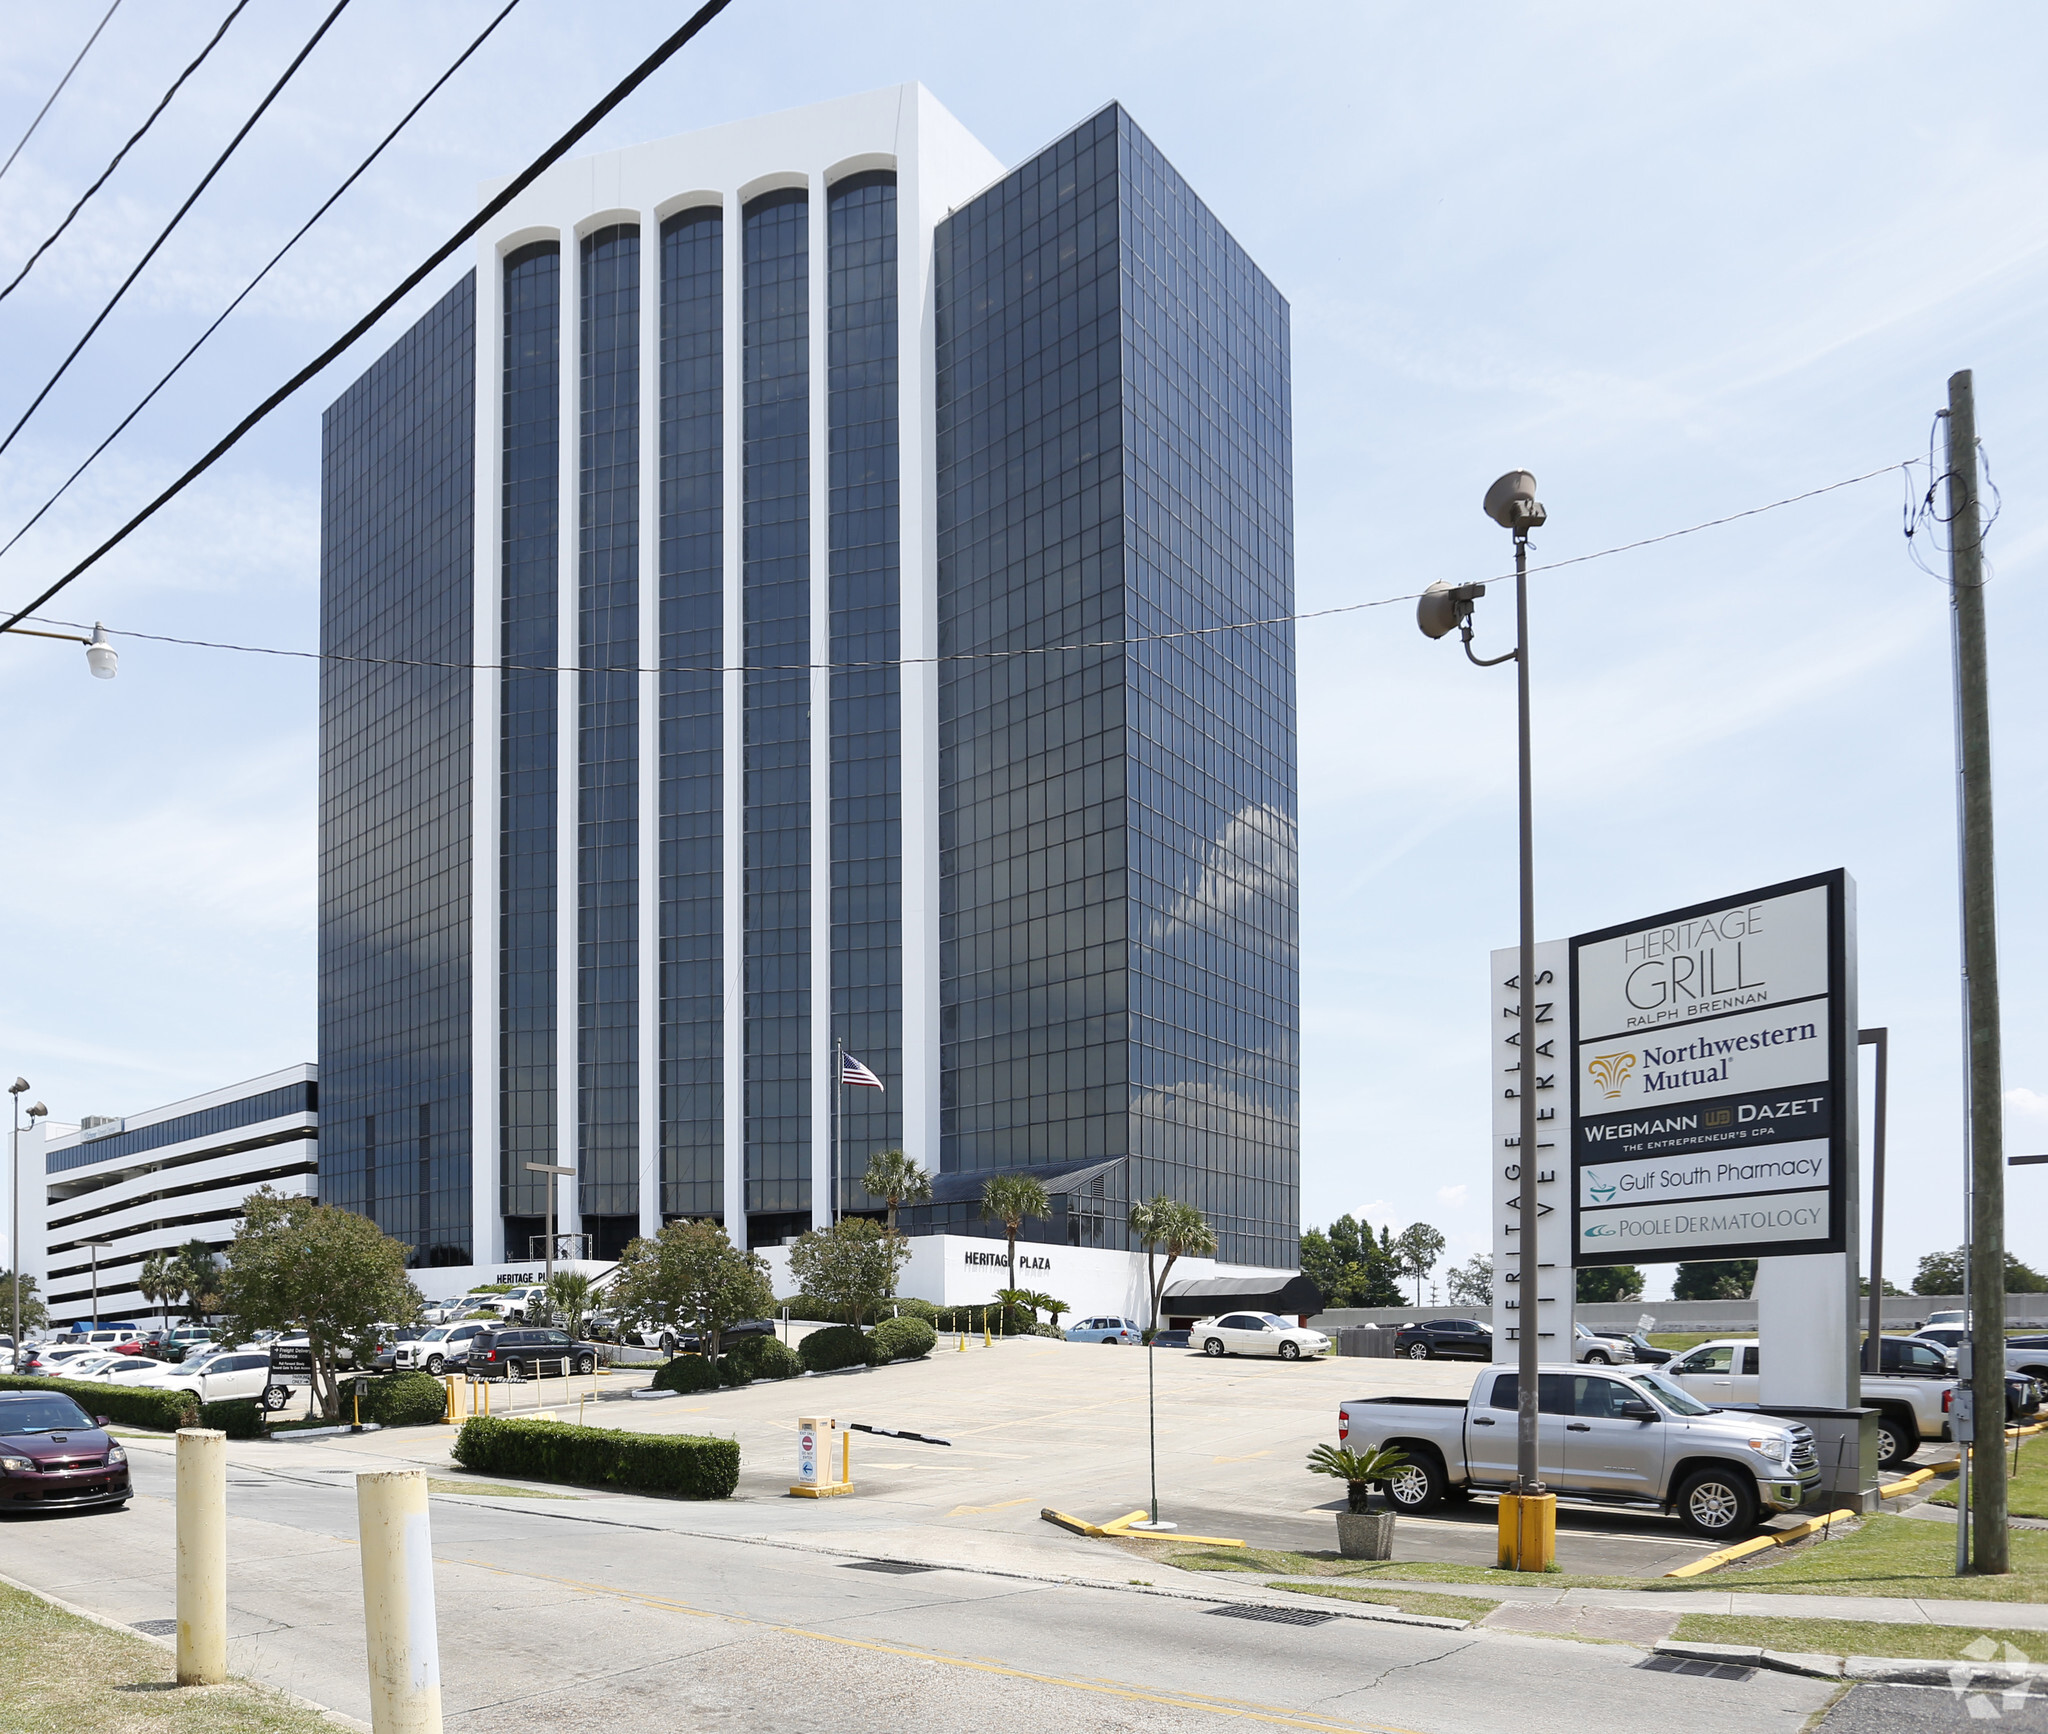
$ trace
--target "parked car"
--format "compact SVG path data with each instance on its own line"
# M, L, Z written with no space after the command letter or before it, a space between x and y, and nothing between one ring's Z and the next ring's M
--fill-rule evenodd
M378 1334L378 1347L369 1364L371 1371L381 1373L395 1370L398 1364L397 1356L399 1348L405 1344L422 1338L426 1333L426 1326L402 1326L387 1329L380 1327Z
M1602 1330L1594 1326L1594 1334L1600 1337L1612 1339L1625 1343L1632 1352L1631 1358L1635 1364L1661 1365L1673 1358L1674 1351L1655 1347L1640 1330L1624 1331L1611 1328Z
M1331 1345L1329 1337L1319 1331L1297 1325L1277 1315L1240 1312L1198 1321L1191 1333L1191 1340L1210 1358L1230 1354L1271 1355L1287 1361L1326 1355Z
M48 1391L0 1392L0 1503L36 1511L121 1505L129 1499L131 1491L126 1450L104 1432L104 1419L89 1415L66 1395Z
M1130 1345L1142 1342L1142 1331L1136 1320L1114 1315L1099 1315L1084 1319L1066 1329L1063 1336L1067 1342L1121 1345Z
M1185 1349L1191 1347L1192 1331L1185 1329L1156 1331L1151 1344L1156 1348L1177 1349Z
M2006 1373L2048 1383L2048 1337L2007 1337L2004 1343ZM1956 1351L1967 1334L1961 1326L1926 1327L1908 1340L1932 1344L1942 1350L1950 1367L1954 1368Z
M45 1342L41 1344L29 1344L24 1351L20 1371L25 1375L56 1377L67 1376L63 1370L80 1359L94 1356L96 1352L85 1348Z
M1968 1324L1968 1314L1966 1310L1958 1309L1931 1312L1922 1329L1951 1326L1960 1328Z
M1403 1325L1397 1332L1394 1351L1396 1356L1420 1360L1437 1358L1493 1360L1493 1333L1484 1322L1461 1318L1447 1318Z
M643 1331L638 1334L671 1358L679 1354L703 1354L708 1343L698 1326ZM734 1322L722 1327L720 1334L720 1353L729 1352L739 1341L752 1337L775 1335L775 1322L764 1318Z
M394 1365L401 1370L423 1370L438 1377L448 1368L449 1363L460 1355L474 1338L495 1328L491 1323L479 1320L433 1326L418 1337L397 1343L394 1353Z
M123 1326L76 1333L70 1340L71 1346L110 1351L118 1349L125 1345L139 1345L140 1333L132 1327Z
M174 1363L179 1363L213 1347L214 1335L210 1327L185 1326L173 1330L161 1346L162 1357Z
M170 1363L146 1356L115 1355L107 1358L91 1373L76 1375L100 1381L132 1385L152 1383L155 1374L168 1368Z
M1728 1413L1711 1406L1658 1370L1616 1368L1539 1374L1538 1468L1545 1485L1561 1498L1604 1504L1654 1504L1698 1535L1726 1541L1754 1527L1762 1510L1794 1511L1821 1482L1812 1430L1797 1422L1753 1412ZM1453 1491L1498 1492L1512 1487L1517 1473L1517 1370L1490 1366L1477 1374L1469 1399L1384 1397L1348 1401L1339 1409L1339 1441L1356 1449L1394 1447L1410 1459L1385 1485L1396 1511L1424 1512Z
M597 1344L573 1339L567 1332L545 1327L516 1327L485 1331L469 1341L456 1369L481 1378L555 1376L572 1372L585 1375L596 1370L602 1352Z
M1583 1323L1576 1323L1574 1329L1573 1360L1586 1364L1601 1365L1633 1362L1635 1358L1633 1346L1626 1339L1598 1333Z
M1918 1353L1909 1348L1894 1356L1890 1367L1861 1377L1861 1402L1878 1411L1880 1466L1894 1469L1910 1461L1925 1439L1947 1439L1955 1381L1934 1345L1920 1345ZM1696 1346L1662 1369L1664 1374L1714 1406L1760 1403L1760 1347L1755 1340L1725 1339ZM1883 1339L1911 1344L1912 1339Z
M201 1403L244 1398L260 1401L270 1408L281 1408L285 1399L271 1401L270 1351L245 1344L237 1348L220 1350L201 1358L168 1368L148 1382L156 1388L190 1391Z

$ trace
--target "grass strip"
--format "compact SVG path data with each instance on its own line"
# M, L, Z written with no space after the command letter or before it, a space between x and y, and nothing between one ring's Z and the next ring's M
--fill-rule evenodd
M0 1652L9 1659L0 1672L0 1727L15 1734L177 1734L333 1734L335 1723L252 1682L233 1680L216 1687L180 1688L175 1685L175 1658L169 1649L72 1615L30 1594L0 1583Z
M1971 1656L1970 1646L1990 1643L2011 1646L2029 1659L2048 1658L2048 1633L2040 1630L1863 1621L1704 1614L1687 1614L1680 1620L1673 1637L1682 1641L1761 1647L1796 1653L1910 1659L1965 1660L1982 1658L1981 1647Z
M1758 1555L1771 1562L1748 1570L1739 1563L1728 1570L1666 1588L1725 1588L1746 1593L1815 1594L2003 1602L2048 1602L2048 1534L2013 1531L2009 1537L2011 1572L2001 1576L1954 1576L1955 1535L1950 1525L1882 1513L1865 1518L1856 1530L1782 1554Z
M1523 1573L1445 1562L1348 1560L1334 1553L1300 1553L1281 1550L1248 1549L1241 1551L1185 1549L1166 1552L1163 1562L1184 1570L1253 1572L1305 1577L1369 1580L1377 1576L1410 1581L1478 1584L1504 1589L1648 1588L1659 1580L1563 1573Z
M2037 1436L2034 1440L2024 1443L2019 1450L2019 1470L2008 1480L2008 1510L2010 1515L2048 1520L2048 1437ZM1952 1481L1948 1486L1927 1501L1952 1508L1956 1505L1957 1489Z
M551 1500L578 1500L580 1495L558 1493L500 1483L429 1476L428 1487L430 1493Z
M1479 1621L1497 1609L1495 1601L1384 1587L1370 1587L1314 1581L1307 1582L1279 1580L1264 1585L1269 1589L1389 1607L1404 1613Z

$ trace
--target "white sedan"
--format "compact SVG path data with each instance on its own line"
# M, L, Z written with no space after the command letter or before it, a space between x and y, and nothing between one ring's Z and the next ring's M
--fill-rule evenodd
M1199 1321L1190 1332L1190 1344L1212 1358L1230 1354L1271 1355L1288 1361L1323 1355L1330 1350L1330 1339L1324 1333L1292 1324L1284 1318L1272 1314L1239 1312Z

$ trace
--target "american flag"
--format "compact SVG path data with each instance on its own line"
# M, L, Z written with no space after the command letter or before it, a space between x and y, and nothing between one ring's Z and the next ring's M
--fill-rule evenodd
M879 1077L850 1053L842 1053L842 1083L875 1088L882 1091L885 1087Z

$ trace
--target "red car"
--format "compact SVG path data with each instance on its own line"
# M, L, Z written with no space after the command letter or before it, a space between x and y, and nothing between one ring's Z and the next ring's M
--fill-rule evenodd
M0 1391L0 1511L24 1512L124 1505L132 1494L126 1450L104 1432L104 1418L91 1417L66 1395L41 1391Z

